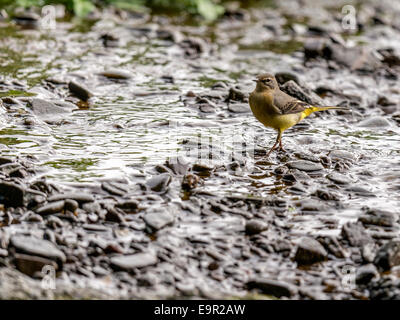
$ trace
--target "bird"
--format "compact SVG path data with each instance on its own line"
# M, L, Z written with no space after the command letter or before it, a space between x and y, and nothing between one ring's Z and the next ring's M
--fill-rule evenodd
M249 104L253 114L257 120L261 122L264 126L272 128L276 130L278 134L275 143L266 155L267 158L279 143L279 150L285 151L282 144L282 135L284 131L292 127L305 118L315 112L334 109L347 110L347 108L338 106L315 106L295 98L280 90L278 83L274 75L268 73L264 73L257 76L255 80L256 86L254 90L249 97Z

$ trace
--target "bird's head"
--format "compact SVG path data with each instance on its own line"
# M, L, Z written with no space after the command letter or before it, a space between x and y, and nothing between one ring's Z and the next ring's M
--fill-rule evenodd
M252 81L255 81L257 85L256 89L259 91L266 91L275 90L278 88L279 88L277 81L273 75L271 74L266 73L264 74L258 75L256 79Z

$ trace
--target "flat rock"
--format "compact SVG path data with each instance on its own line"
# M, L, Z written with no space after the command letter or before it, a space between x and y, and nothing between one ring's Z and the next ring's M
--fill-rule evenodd
M64 211L65 201L61 200L60 201L56 201L54 202L48 203L40 207L36 210L36 213L42 215L48 215L57 213L62 212Z
M63 252L56 247L52 242L46 240L40 239L31 236L15 235L10 238L10 244L20 252L30 255L40 256L52 260L60 262L65 262L66 258Z
M112 267L119 270L124 270L128 271L136 268L140 268L150 266L156 264L158 261L157 257L153 254L149 253L138 253L130 255L120 255L112 257L110 260Z
M228 109L230 112L237 113L246 113L251 111L251 110L248 104L243 104L240 103L236 104L229 104Z
M70 81L68 84L68 87L71 93L80 99L84 101L86 101L90 99L93 95L93 94L85 85L78 83L74 81Z
M342 185L351 183L352 181L350 178L345 175L335 172L333 172L328 175L327 176L328 179L337 184L342 184Z
M143 219L148 226L155 230L159 230L170 224L172 224L174 220L174 218L173 214L167 211L166 211L159 210L154 212L150 212L144 215Z
M391 123L385 118L381 116L372 116L358 123L359 128L360 127L369 128L385 128L391 126Z
M7 182L4 181L0 182L0 203L4 204L6 206L15 207L19 207L24 205L24 201L25 191L23 187L19 185L12 182Z
M358 220L364 224L368 224L386 227L393 227L398 220L399 218L398 214L391 212L383 210L375 209L368 209L367 212L359 217Z
M101 75L108 78L112 79L116 79L125 80L129 79L133 76L130 73L122 70L113 69L109 69L102 72L99 74Z
M366 264L368 265L363 265L357 268L356 275L356 283L359 284L368 284L374 277L378 275L378 272L376 267L372 264Z
M254 235L262 232L268 229L268 224L265 222L261 220L257 219L253 219L247 222L246 221L245 230L246 234L250 235Z
M41 257L28 255L24 254L15 254L14 258L14 262L18 270L25 274L30 276L34 276L36 272L41 272L44 266L50 266L54 268L54 270L57 270L58 268L57 264L53 261L49 259Z
M302 171L308 172L319 171L324 169L322 165L319 163L317 163L305 160L297 160L299 161L295 161L287 163L287 166L292 169L296 169Z
M375 265L382 271L387 271L391 269L391 268L400 264L400 241L390 241L380 247L377 252L374 261L374 265Z
M171 175L168 173L164 173L159 175L154 176L148 180L147 180L146 184L152 191L161 192L166 191L167 187L171 181Z
M323 246L316 240L308 237L302 237L297 247L294 259L299 265L307 265L323 261L327 258L327 253Z
M292 297L296 292L295 288L291 285L287 283L280 281L273 280L261 278L257 279L254 279L247 282L248 289L256 289L260 290L263 294L270 295L280 298L281 297Z
M89 194L81 193L69 192L65 192L67 193L64 193L52 196L47 199L50 202L61 200L71 199L76 201L79 203L81 203L94 202L95 200L93 196Z
M353 223L349 222L345 224L344 224L342 228L341 235L344 239L348 240L349 242L352 246L361 247L366 244L369 243L373 242L373 240L369 234L367 233L365 229L361 223Z

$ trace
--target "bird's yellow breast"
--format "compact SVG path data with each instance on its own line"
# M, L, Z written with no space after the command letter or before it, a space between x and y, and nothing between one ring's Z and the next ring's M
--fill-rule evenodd
M273 107L273 98L272 94L266 93L261 93L253 92L249 98L249 103L252 111L255 117L263 124L267 127L273 128L277 130L283 131L295 125L302 119L308 115L300 113L288 114L283 115L276 112Z

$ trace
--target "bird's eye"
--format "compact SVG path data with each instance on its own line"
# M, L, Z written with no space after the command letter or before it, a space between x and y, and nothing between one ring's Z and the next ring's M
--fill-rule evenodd
M270 82L272 80L268 78L266 79L264 79L263 82L266 83Z

